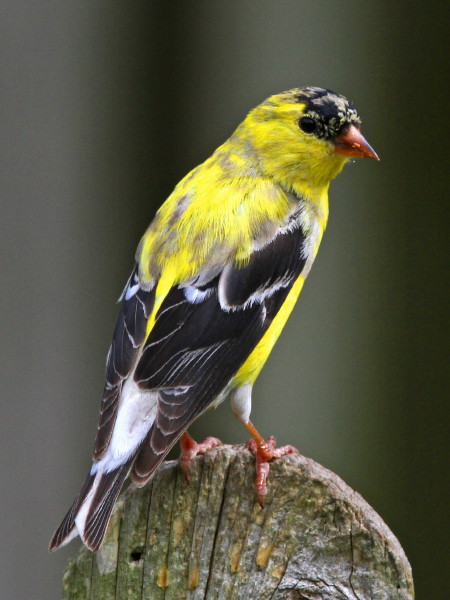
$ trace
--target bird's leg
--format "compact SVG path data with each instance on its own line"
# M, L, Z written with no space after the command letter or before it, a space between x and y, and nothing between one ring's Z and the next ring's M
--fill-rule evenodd
M222 444L220 439L213 437L207 437L203 442L198 443L191 437L187 431L181 435L180 442L181 452L179 461L180 467L186 480L189 481L189 472L191 463L195 456L202 454L215 447Z
M267 493L267 479L270 468L269 461L276 458L279 458L287 454L296 453L300 453L297 449L291 445L287 445L277 448L275 438L271 435L266 442L250 421L243 423L252 438L248 443L249 450L255 455L256 467L256 493L258 501L261 507L264 507L264 498Z

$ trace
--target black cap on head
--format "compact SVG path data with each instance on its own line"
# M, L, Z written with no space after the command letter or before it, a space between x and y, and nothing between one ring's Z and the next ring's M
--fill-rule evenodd
M345 97L332 91L316 87L305 87L307 88L298 89L295 96L297 102L305 104L305 110L304 114L314 119L317 123L317 127L315 133L316 137L332 138L341 133L352 124L359 128L360 120L356 110L352 103L348 101Z

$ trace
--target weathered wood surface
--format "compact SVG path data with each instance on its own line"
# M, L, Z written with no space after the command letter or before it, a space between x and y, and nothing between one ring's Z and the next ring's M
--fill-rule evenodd
M147 599L152 600L231 600L411 600L414 596L411 569L399 542L369 505L337 476L311 460L301 456L291 455L273 462L269 478L270 485L265 508L261 509L254 499L254 459L246 448L225 446L213 450L195 460L192 466L190 483L185 482L176 462L167 462L158 471L152 482L140 490L131 486L117 503L103 547L96 555L83 548L69 563L64 575L63 590L65 600Z

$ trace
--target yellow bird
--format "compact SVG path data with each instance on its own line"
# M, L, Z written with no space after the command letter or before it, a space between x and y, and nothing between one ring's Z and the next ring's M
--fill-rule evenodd
M269 460L296 450L289 446L276 449L273 438L265 441L250 422L252 387L292 311L317 252L328 219L328 187L350 157L379 158L360 132L360 120L354 106L341 95L321 88L308 87L275 94L251 111L228 140L205 161L183 178L156 214L137 249L135 266L120 298L120 311L107 359L106 378L91 469L76 500L49 543L52 551L79 535L87 547L96 552L101 545L114 503L128 474L137 485L145 485L174 444L181 439L183 469L187 471L191 457L221 442L209 437L204 444L196 444L186 431L192 422L207 409L229 398L233 412L254 438L251 447L256 456L258 501L263 504Z

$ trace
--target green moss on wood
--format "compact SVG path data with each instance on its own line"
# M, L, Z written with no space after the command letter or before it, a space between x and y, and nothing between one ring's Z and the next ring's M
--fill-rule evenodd
M69 600L142 600L214 600L250 599L255 600L301 600L412 600L414 596L410 566L396 538L369 505L334 474L308 459L293 455L273 462L269 480L270 486L264 510L256 503L254 492L254 459L244 447L218 447L194 461L189 482L184 480L175 462L164 463L150 484L139 490L132 485L116 506L103 547L96 556L84 548L68 564L63 581L64 599Z

